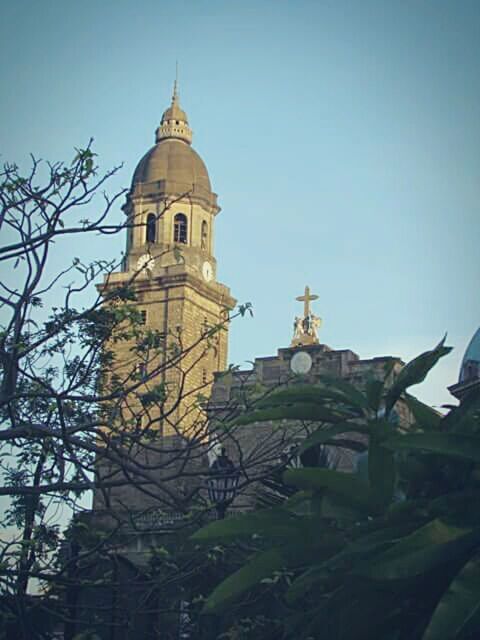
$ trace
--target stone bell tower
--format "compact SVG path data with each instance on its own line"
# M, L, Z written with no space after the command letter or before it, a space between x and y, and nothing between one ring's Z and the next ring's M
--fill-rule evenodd
M192 134L186 113L180 108L176 81L171 104L165 111L155 135L155 144L138 163L123 209L131 226L128 230L124 270L109 277L104 289L130 283L134 289L141 322L164 341L164 357L167 362L173 352L183 351L185 355L172 367L166 366L157 380L150 380L149 384L163 384L166 390L166 418L158 421L158 427L164 435L188 430L199 417L199 394L208 397L214 372L224 370L227 363L227 325L216 333L213 339L199 341L205 330L222 322L236 303L227 287L217 281L217 265L214 255L214 222L220 210L216 195L212 190L206 166L191 144ZM117 360L128 360L128 345L116 347Z

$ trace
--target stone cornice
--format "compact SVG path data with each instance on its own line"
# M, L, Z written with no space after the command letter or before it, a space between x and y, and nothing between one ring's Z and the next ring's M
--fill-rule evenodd
M117 273L111 274L107 283L97 285L97 289L102 293L120 286L131 281L130 285L135 292L147 292L151 293L181 286L185 286L189 287L205 298L219 305L232 309L236 306L237 301L231 296L229 287L217 282L206 284L201 277L197 277L190 273L185 272L177 274L169 274L147 278L137 278L132 281L132 274L128 272Z
M123 209L127 216L132 205L140 202L156 204L162 197L168 205L169 202L178 202L184 200L194 204L199 204L205 207L215 215L221 210L217 202L217 194L195 185L164 180L145 183L140 183L134 186L127 195Z

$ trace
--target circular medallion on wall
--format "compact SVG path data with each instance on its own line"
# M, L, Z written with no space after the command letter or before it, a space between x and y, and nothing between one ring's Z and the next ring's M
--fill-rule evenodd
M302 375L307 374L310 370L312 366L312 358L306 351L300 351L295 353L290 362L290 367L293 373Z

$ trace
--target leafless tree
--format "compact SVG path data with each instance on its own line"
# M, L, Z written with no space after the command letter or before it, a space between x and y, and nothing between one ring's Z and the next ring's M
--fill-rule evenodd
M9 528L0 545L0 587L3 597L14 597L20 620L27 606L32 579L71 592L79 571L95 565L99 553L111 559L116 532L127 522L135 530L152 510L168 515L156 523L169 529L168 514L179 513L194 519L205 505L201 489L210 449L225 440L235 447L235 430L209 429L207 422L209 379L194 387L184 384L191 372L216 345L219 333L236 316L250 310L247 304L215 326L204 326L197 340L187 345L180 334L166 336L144 325L134 297L139 270L121 287L110 286L111 273L120 268L121 260L95 260L87 263L78 257L66 258L61 268L53 272L50 259L62 243L71 249L76 239L93 234L114 235L135 224L135 220L110 221L123 190L110 197L102 191L119 167L101 174L91 144L77 151L71 164L42 162L32 157L31 170L24 176L17 165L6 164L0 174L0 261L4 275L0 287L0 409L1 477L0 495L8 503L4 523ZM87 511L85 496L94 490L102 512L109 514L108 534L72 554L59 554L66 544L59 527L59 514L67 507L74 518L74 527L88 527L78 514ZM239 445L237 459L243 486L257 481L266 466L278 461L278 444L265 439L245 461ZM230 420L240 405L236 402L234 408L222 406L222 418ZM130 357L117 358L119 344L127 345ZM30 637L31 629L27 625L21 630L24 638ZM102 277L107 286L93 287ZM137 505L132 493L143 496ZM89 294L88 304L77 305ZM63 619L69 620L68 606Z

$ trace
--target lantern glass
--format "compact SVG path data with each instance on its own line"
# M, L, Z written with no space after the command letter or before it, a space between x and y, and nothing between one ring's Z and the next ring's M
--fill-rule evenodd
M231 502L235 497L239 479L238 472L226 475L213 475L207 479L207 488L209 500L216 505L227 504Z

